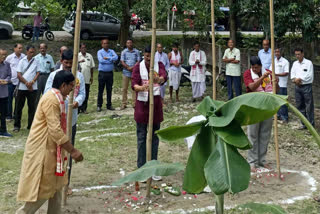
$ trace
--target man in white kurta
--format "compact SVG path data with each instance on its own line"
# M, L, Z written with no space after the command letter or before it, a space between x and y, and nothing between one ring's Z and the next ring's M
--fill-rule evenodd
M196 98L203 97L203 95L206 89L205 78L205 67L207 63L205 52L200 50L200 44L199 42L195 42L194 46L194 50L190 53L189 62L189 63L191 67L190 77L192 84L193 102Z

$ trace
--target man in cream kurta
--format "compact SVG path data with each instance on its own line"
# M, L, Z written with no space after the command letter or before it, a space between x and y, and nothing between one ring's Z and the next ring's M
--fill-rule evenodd
M191 67L190 77L192 84L193 102L196 98L203 97L203 95L206 89L205 80L205 67L207 63L206 55L205 55L204 51L200 51L200 43L195 41L194 46L194 51L190 52L189 63Z
M82 160L82 154L72 146L61 125L61 114L60 103L55 94L51 91L43 95L39 103L35 117L26 143L18 189L17 200L26 202L24 206L17 211L17 214L33 213L40 208L43 203L49 199L48 213L60 213L61 194L61 190L68 182L67 173L61 176L56 176L57 162L57 146L61 146L62 154L61 152L62 161L66 156L68 151L75 160L80 161ZM65 97L72 89L72 87L67 86L71 89L65 89ZM74 80L74 76L70 77Z

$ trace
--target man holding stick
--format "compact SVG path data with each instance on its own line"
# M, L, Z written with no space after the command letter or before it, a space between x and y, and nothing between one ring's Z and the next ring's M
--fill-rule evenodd
M139 168L146 163L146 144L147 132L149 117L149 74L150 68L151 50L150 46L145 49L144 60L138 64L133 68L132 79L132 88L137 94L134 117L137 127L137 134L138 152L137 167ZM160 124L163 120L162 100L160 94L160 86L164 84L167 80L167 77L164 65L160 62L155 63L154 70L154 117L153 126L152 149L152 160L157 160L159 142L159 138L153 133L160 129ZM161 180L161 176L153 176L153 180Z
M18 189L17 199L26 203L15 213L24 214L35 213L48 199L48 214L61 214L61 193L62 187L66 185L67 181L65 174L66 170L67 156L68 152L76 162L84 160L81 152L74 148L66 134L66 110L64 101L73 88L75 81L74 75L67 71L60 71L54 78L52 89L41 98L36 112L35 119L26 143Z

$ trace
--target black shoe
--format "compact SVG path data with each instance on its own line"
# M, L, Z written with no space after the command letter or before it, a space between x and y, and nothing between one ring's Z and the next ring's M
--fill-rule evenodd
M101 112L101 107L97 107L97 112Z
M18 127L14 127L13 132L19 132L20 130L20 128Z
M112 111L116 109L111 106L109 107L107 107L107 109Z

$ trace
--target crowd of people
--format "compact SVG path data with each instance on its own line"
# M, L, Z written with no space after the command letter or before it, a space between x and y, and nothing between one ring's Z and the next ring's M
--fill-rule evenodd
M20 209L20 213L27 213L31 210L36 210L50 197L49 206L58 207L61 200L56 187L65 184L69 184L72 166L72 158L80 162L83 158L81 153L74 148L78 115L80 113L87 114L88 101L95 67L93 56L87 52L86 44L81 44L78 59L77 75L74 77L71 73L73 62L73 51L64 46L60 48L60 59L55 64L52 56L47 53L48 46L42 42L39 46L39 52L36 56L36 48L32 45L26 46L26 54L23 54L23 46L17 43L14 47L14 52L8 56L6 50L0 49L0 102L1 126L0 135L8 137L13 136L7 132L6 120L14 120L14 127L13 131L18 132L21 128L22 112L27 98L28 112L28 123L27 127L30 131L25 150L17 199L28 202ZM146 46L142 57L139 50L134 48L133 40L129 39L126 43L126 47L121 53L120 60L123 68L122 77L122 97L121 110L128 107L128 91L131 84L132 94L132 103L137 132L137 168L143 166L146 161L146 148L147 130L149 115L149 78L151 55L151 46ZM226 75L229 101L232 97L242 95L242 88L241 79L243 78L247 93L258 92L272 93L272 61L270 45L268 40L263 40L263 48L256 56L252 56L250 60L250 69L246 70L241 78L240 50L235 48L234 41L229 40L223 58L226 65ZM181 66L184 62L182 53L179 49L178 44L173 44L171 52L167 54L163 52L162 44L158 43L156 48L154 68L154 113L153 132L160 130L160 125L163 120L163 108L166 86L169 85L170 102L173 100L173 91L175 91L175 100L179 102L179 89L181 78ZM313 66L311 61L304 58L303 49L296 48L295 53L297 60L293 64L291 70L291 79L295 86L296 104L298 109L305 115L312 125L314 125L314 108L312 91L313 73ZM112 104L112 93L114 78L114 63L119 59L115 51L109 48L109 40L104 38L101 42L101 49L97 52L98 66L98 87L97 112L102 111L104 89L106 89L106 108L111 111L115 110ZM248 160L253 170L260 166L270 168L266 160L266 155L272 127L272 117L262 122L248 126L248 137L253 146L248 155ZM206 89L205 80L205 73L207 61L205 52L200 49L200 42L194 42L194 50L190 53L188 62L191 67L190 76L192 88L192 101L203 97ZM287 86L290 66L288 61L282 55L281 48L276 47L275 52L275 71L278 94L287 95ZM70 142L66 134L66 114L69 100L67 96L74 86L74 94L72 124L72 138ZM153 133L152 150L152 159L157 159L159 140L157 135ZM287 124L289 119L287 106L282 106L278 113L278 118ZM52 175L47 175L33 160L37 160L45 165ZM69 161L68 179L62 178L66 172L65 165ZM71 154L70 161L66 157L66 152ZM161 180L160 176L154 176L153 180ZM306 128L303 122L300 129ZM54 176L61 177L56 180Z

